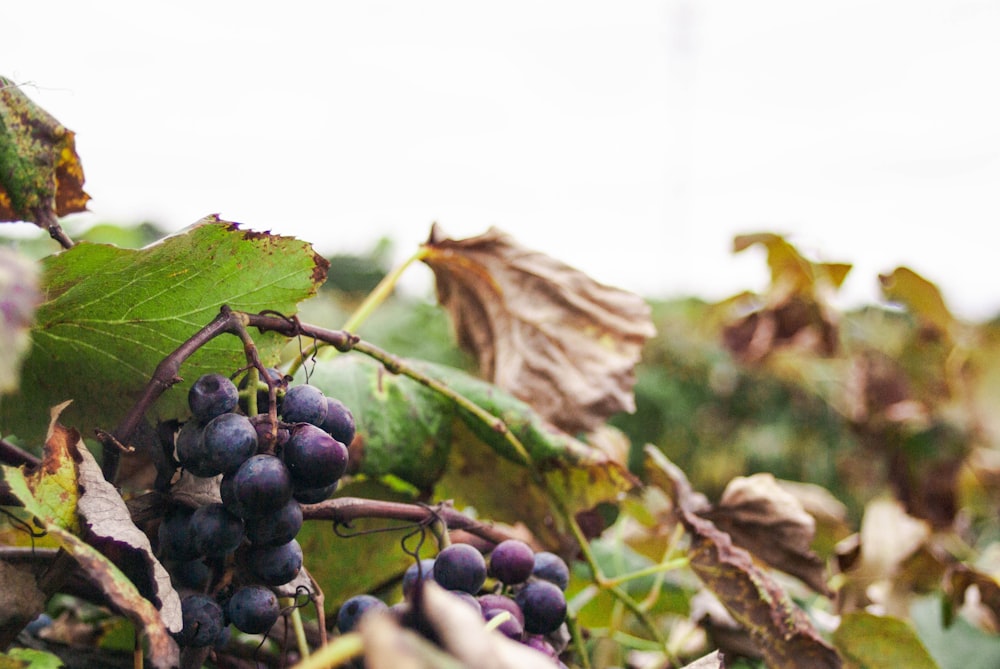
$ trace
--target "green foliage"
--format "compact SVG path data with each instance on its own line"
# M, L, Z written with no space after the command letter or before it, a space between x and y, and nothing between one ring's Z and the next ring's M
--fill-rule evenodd
M315 293L326 263L301 241L239 230L235 225L212 219L138 252L104 244L83 243L42 261L46 298L37 311L31 351L23 367L21 392L0 402L0 420L5 434L14 433L29 443L41 441L47 423L48 407L70 399L74 401L64 417L88 435L97 427L113 428L137 398L159 361L211 319L223 304L252 311L271 309L292 314L298 302ZM245 364L241 346L228 337L203 347L186 365L185 374L190 381L209 371L238 369ZM161 418L184 417L187 383L181 383L156 407ZM271 334L259 338L260 351L267 364L274 364L284 340Z

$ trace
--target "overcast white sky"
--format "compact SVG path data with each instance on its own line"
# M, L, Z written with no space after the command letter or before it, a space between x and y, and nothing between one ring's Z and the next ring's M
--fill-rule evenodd
M32 0L6 4L0 19L0 73L24 85L26 93L75 132L93 202L84 222L152 220L176 230L209 213L311 241L323 252L365 250L378 236L391 236L402 258L424 240L434 220L455 236L475 235L493 225L603 281L655 296L696 294L714 299L766 284L763 255L729 253L733 234L763 230L785 233L816 258L856 264L843 294L849 305L877 300L877 274L905 263L940 284L953 310L972 319L1000 311L1000 283L996 279L1000 214L1000 4L995 0L846 0L824 3L795 0L470 1L256 2L93 2ZM416 287L429 286L429 272L417 267Z

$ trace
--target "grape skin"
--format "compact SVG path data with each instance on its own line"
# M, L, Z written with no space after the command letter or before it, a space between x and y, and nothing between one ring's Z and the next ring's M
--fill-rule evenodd
M288 389L285 394L281 406L282 418L289 423L308 423L318 427L322 425L326 417L327 411L326 397L320 389L312 385L302 384Z
M258 454L247 459L234 474L230 482L223 479L223 486L231 486L231 494L225 495L231 498L230 506L234 512L243 514L243 518L253 515L262 515L278 510L291 499L292 489L292 482L290 473L280 458L266 454Z
M304 488L317 488L327 486L339 480L347 470L348 452L346 446L319 428L311 424L298 424L292 431L290 437L283 450L283 459L297 487Z
M361 594L352 597L345 601L338 611L337 618L337 628L342 633L353 631L363 616L372 611L387 611L388 607L383 601L371 595Z
M206 465L213 471L215 475L229 473L236 470L250 457L255 454L258 446L257 430L247 417L239 414L228 413L218 416L205 425L201 441Z
M515 600L524 614L524 631L533 634L547 634L556 630L565 620L567 605L563 592L556 584L543 580L539 580L528 583L515 595Z
M300 545L294 539L289 542L276 546L251 547L247 554L247 564L252 574L258 578L262 584L272 586L279 586L289 582L297 576L302 566L303 554Z
M237 589L227 604L226 611L230 620L237 629L248 634L257 634L267 632L277 620L280 614L280 608L277 596L267 587L256 585L247 585Z
M533 571L532 573L534 577L553 583L558 586L561 590L565 591L568 586L570 576L568 567L565 561L561 557L551 552L545 551L541 551L535 554Z
M452 544L441 551L436 557L433 569L433 579L446 590L461 590L473 595L477 594L484 584L486 577L486 563L481 553L475 548L468 544Z
M276 511L262 516L254 516L247 518L245 525L245 533L248 540L255 545L277 545L286 543L295 537L304 522L300 503L293 499Z
M239 397L237 388L229 378L217 373L211 373L200 376L192 385L188 394L188 404L194 418L204 424L218 416L233 411L237 406Z
M186 597L181 601L182 611L182 631L175 636L179 645L193 647L207 647L213 645L225 627L223 611L217 602L210 597L200 594L194 594Z
M244 523L242 519L229 512L222 503L212 503L198 508L191 517L190 525L194 546L200 554L211 557L222 557L234 551L242 542L244 535Z
M497 579L507 586L525 582L532 574L535 563L535 557L534 552L529 545L522 541L515 539L509 539L503 541L496 546L490 555L489 568L489 575Z
M356 432L356 426L353 414L341 401L335 398L327 397L326 402L327 406L326 417L320 427L338 441L349 446L353 440Z

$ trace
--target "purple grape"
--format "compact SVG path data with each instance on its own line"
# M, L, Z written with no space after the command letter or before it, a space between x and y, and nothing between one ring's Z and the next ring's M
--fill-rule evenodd
M554 660L558 660L558 654L553 646L543 635L533 634L525 634L522 638L521 642L525 645L544 654Z
M259 579L261 583L271 586L279 586L289 582L297 576L302 566L303 554L300 546L295 539L277 546L253 546L247 552L247 564L252 574Z
M349 446L353 440L356 430L355 420L351 411L338 399L326 397L327 408L326 417L320 427L338 441Z
M196 590L203 590L208 583L211 576L211 568L201 559L195 559L193 560L170 563L168 570L171 578L171 581L175 587L184 587Z
M486 580L486 563L481 553L475 548L468 544L452 544L441 551L436 557L433 569L433 579L446 590L461 590L476 595Z
M255 545L277 545L286 543L295 538L303 523L303 517L300 503L293 499L276 511L265 515L248 517L245 524L245 533L248 540Z
M244 518L251 516L262 515L276 511L286 504L291 498L292 490L292 482L290 473L280 458L266 454L258 454L247 459L232 476L231 482L223 478L223 488L229 488L229 491L219 490L228 507L236 513L242 513Z
M316 488L329 485L339 480L346 471L348 460L348 450L344 445L319 428L311 424L305 423L296 425L291 431L290 437L283 450L283 459L291 475L295 485L300 488Z
M354 630L363 616L372 611L385 611L389 608L383 601L371 595L362 594L348 598L340 608L337 615L337 627L341 633L346 633Z
M323 501L329 498L337 489L339 485L339 481L326 486L315 488L295 488L293 485L293 498L303 504L315 504Z
M198 508L191 517L190 526L195 547L201 555L212 557L222 557L234 551L242 541L244 536L244 523L242 519L229 512L222 503L212 503Z
M231 380L223 375L215 373L202 375L192 384L188 394L188 404L194 418L204 424L218 416L233 411L238 403L238 390Z
M216 417L205 425L201 441L204 452L204 462L216 475L233 472L250 457L255 454L258 446L256 429L247 417L239 414L227 413Z
M193 647L207 647L213 645L225 626L223 612L221 608L215 600L203 594L194 594L186 597L181 601L182 611L182 631L175 636L179 645Z
M509 618L498 625L495 629L505 636L514 640L520 641L523 636L524 631L522 623L505 609L495 608L484 611L484 618L488 621L502 614L508 614Z
M318 427L322 425L326 417L327 409L326 397L320 389L311 385L304 384L288 388L281 403L281 414L284 421L290 423L308 423Z
M515 600L524 614L524 628L526 632L533 634L547 634L559 628L565 620L567 605L563 591L554 583L544 580L539 580L528 583L515 595Z
M269 588L258 585L241 586L235 591L227 604L226 609L229 619L237 629L248 634L255 634L266 633L274 624L280 615L280 608L277 596Z
M481 607L484 612L491 609L500 609L508 611L518 622L523 629L524 621L524 615L517 603L512 598L496 593L488 593L478 597Z
M477 598L473 595L467 592L460 590L448 590L447 592L469 606L472 611L478 616L482 616L484 612Z
M534 564L532 575L536 578L551 582L558 586L561 590L565 591L568 586L570 576L569 569L566 563L562 558L555 554L547 551L540 551L534 555Z
M433 569L435 560L432 558L425 558L416 563L416 562L408 566L404 573L402 581L402 590L405 597L410 597L418 579L429 580L433 578Z
M531 547L524 542L516 539L509 539L501 542L495 547L490 556L489 565L489 575L495 578L505 585L513 585L525 582L532 574L535 563L535 554Z
M202 442L204 427L195 420L184 422L175 439L175 446L179 463L186 470L199 477L209 478L218 475L218 473L208 458Z
M167 511L158 528L159 556L164 559L182 562L196 559L200 557L197 549L194 544L191 526L191 519L194 512L189 508L181 506L176 506Z

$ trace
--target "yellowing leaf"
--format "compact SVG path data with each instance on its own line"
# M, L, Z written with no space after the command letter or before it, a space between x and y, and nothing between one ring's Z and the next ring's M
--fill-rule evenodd
M0 221L31 221L46 229L60 216L86 210L86 204L90 197L83 190L84 174L75 147L75 134L32 102L16 84L0 76Z
M944 334L948 334L954 322L954 317L948 308L938 287L914 271L906 267L897 267L891 274L879 276L883 294L887 300L901 303L923 321Z
M905 667L909 669L938 669L938 665L921 642L913 628L901 619L891 617L879 616L864 612L854 612L844 616L842 622L834 634L835 644L845 657L853 662L856 666L866 669Z
M617 411L634 411L634 370L645 341L655 333L648 305L637 295L596 282L584 274L547 255L524 248L506 234L494 228L476 237L457 240L446 237L435 225L425 248L424 260L435 273L438 301L450 312L460 345L477 357L482 376L525 401L550 422L571 433L594 429Z

